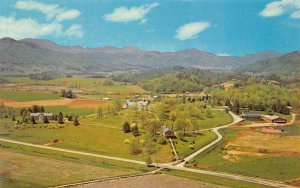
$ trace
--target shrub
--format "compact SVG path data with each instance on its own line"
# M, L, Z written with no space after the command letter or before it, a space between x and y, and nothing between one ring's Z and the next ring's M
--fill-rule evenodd
M167 142L165 138L161 137L158 139L158 143L162 145L168 144L167 143Z

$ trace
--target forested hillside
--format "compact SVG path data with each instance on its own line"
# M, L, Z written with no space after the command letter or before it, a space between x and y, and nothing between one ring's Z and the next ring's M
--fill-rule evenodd
M234 109L243 108L247 108L250 110L259 110L271 112L271 111L284 113L287 106L300 107L300 101L299 90L295 86L291 88L287 88L276 85L270 84L269 85L265 84L255 84L249 86L223 91L217 93L213 95L214 100L221 104L234 107Z
M246 71L256 73L264 73L268 74L273 73L280 74L284 74L299 73L300 71L300 52L296 51L285 55L281 57L277 58L270 59L255 63L245 67L243 70Z

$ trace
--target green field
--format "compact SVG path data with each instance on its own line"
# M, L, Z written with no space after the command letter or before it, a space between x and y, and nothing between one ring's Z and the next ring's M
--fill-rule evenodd
M186 178L194 180L198 180L198 181L220 185L228 187L243 188L265 188L269 186L266 186L253 183L241 181L230 179L212 176L190 172L181 171L177 170L165 170L165 173L171 175Z
M41 187L65 184L109 177L137 173L138 171L124 168L116 169L100 167L95 165L82 164L63 160L54 159L44 156L43 157L23 154L7 149L0 148L0 156L1 160L0 165L0 176L3 172L10 173L4 177L0 177L0 182L0 187Z
M28 77L5 77L5 79L12 83L26 83L34 85L45 86L62 86L73 89L78 89L83 90L84 94L90 94L95 95L104 94L138 94L145 93L146 91L140 87L136 85L129 84L120 82L115 82L114 81L112 85L107 85L103 84L104 80L103 78L81 78L77 77L69 78L58 78L51 80L32 80Z
M108 118L101 119L96 116L81 118L80 121L81 122L88 125L100 125L113 127L117 128L121 128L124 121L124 119L122 115L118 115Z
M295 156L279 156L274 155L260 156L238 155L238 157L241 159L237 161L231 161L227 159L223 158L224 152L223 148L225 144L236 137L236 132L242 129L233 128L229 128L222 131L222 135L223 134L225 138L221 144L203 154L198 156L194 159L200 168L218 171L257 177L267 179L284 181L288 181L300 177L300 170L299 172L300 164L300 158Z
M77 108L66 106L48 106L44 107L44 108L46 112L50 112L54 114L59 114L61 111L63 114L64 115L69 114L67 115L74 114L79 116L83 116L87 115L92 114L96 111L94 109L86 108Z
M193 153L199 149L203 147L214 140L216 137L215 133L208 131L204 131L200 133L202 134L197 134L189 136L184 137L184 141L177 139L174 140L174 143L176 147L176 151L177 151L179 156L184 157L185 157ZM193 149L188 146L193 145L194 147L194 149ZM194 140L195 144L192 143Z
M124 143L124 140L133 138L133 135L130 133L125 134L122 130L103 127L92 126L84 125L82 122L80 126L74 127L73 125L67 126L65 124L64 128L59 129L39 128L27 128L23 130L14 129L12 124L9 129L9 122L8 127L2 126L0 128L1 136L7 138L22 141L30 143L41 144L51 144L53 140L57 139L61 141L61 143L52 146L57 147L82 151L101 154L105 155L129 158L140 160L144 160L145 154L143 153L136 155L131 155L129 151L130 145ZM152 155L154 161L169 162L172 158L172 151L170 145L162 145L156 144L156 150L157 152ZM142 136L137 137L142 140ZM52 125L48 125L49 127Z
M25 101L31 101L44 100L59 99L59 95L58 94L48 93L37 93L33 92L19 91L7 91L1 90L0 93L0 98L8 99L9 100L22 102Z
M212 128L228 124L232 122L233 121L231 116L223 110L214 110L212 109L213 118L205 118L204 120L200 120L198 121L200 125L200 129L205 129Z

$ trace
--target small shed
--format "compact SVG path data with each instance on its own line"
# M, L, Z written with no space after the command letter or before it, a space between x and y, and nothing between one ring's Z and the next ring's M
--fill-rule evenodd
M175 134L174 134L173 130L170 129L166 126L168 125L165 125L161 127L161 135L166 138L176 138Z
M264 118L263 119L268 122L271 123L287 123L287 120L278 116L274 115L266 115L262 117Z
M242 112L241 117L247 120L253 121L257 121L262 119L262 115L260 113L250 112Z

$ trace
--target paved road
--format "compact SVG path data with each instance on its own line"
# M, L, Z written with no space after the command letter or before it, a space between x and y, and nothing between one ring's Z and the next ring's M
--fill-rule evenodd
M46 146L41 145L33 144L22 142L12 140L1 138L0 137L0 141L17 144L27 146L44 149L46 149L50 150L63 152L77 154L82 155L95 157L108 159L113 160L121 161L130 163L134 163L138 164L145 165L145 162L143 161L134 160L122 158L117 157L113 157L109 156L96 154L85 152L76 151L67 149L58 148Z
M158 167L163 168L167 168L171 169L180 170L196 173L209 175L213 176L226 178L238 180L255 183L274 187L291 188L293 187L280 182L273 181L251 177L243 176L232 174L216 172L201 170L188 168L184 167L184 163L181 163L175 166L173 164L167 163L169 164L157 164ZM143 161L134 160L122 158L96 154L65 149L57 148L46 146L39 145L16 141L3 138L0 138L0 141L5 142L17 144L27 146L38 148L51 150L82 155L95 157L107 159L120 161L129 163L133 163L143 165L145 165L145 162ZM185 162L190 160L194 157L207 149L217 143L222 139L222 135L218 132L219 130L230 126L242 120L241 118L240 118L236 115L230 112L234 120L232 123L222 126L211 129L217 134L218 138L216 140L202 148L196 152L185 158Z
M203 147L197 151L193 153L185 158L184 157L184 162L178 164L175 166L182 167L183 167L185 163L192 159L196 156L205 151L209 148L221 141L223 138L223 137L219 132L220 129L223 129L235 124L243 120L243 119L231 112L228 113L233 117L233 122L229 124L217 127L210 129L209 129L217 135L217 139Z

